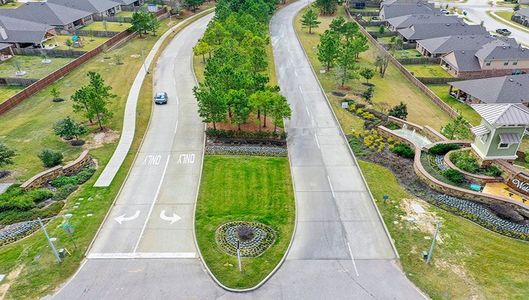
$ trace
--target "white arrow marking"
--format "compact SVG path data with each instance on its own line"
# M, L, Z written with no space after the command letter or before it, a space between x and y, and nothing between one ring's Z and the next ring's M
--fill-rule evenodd
M133 216L129 217L124 217L127 215L125 214L121 215L115 218L114 218L117 223L122 224L123 221L130 221L135 219L140 215L140 211L138 210L136 210L135 214Z
M160 218L165 221L170 221L170 224L172 224L180 220L182 218L175 213L170 217L166 216L165 211L166 210L162 210L160 214Z

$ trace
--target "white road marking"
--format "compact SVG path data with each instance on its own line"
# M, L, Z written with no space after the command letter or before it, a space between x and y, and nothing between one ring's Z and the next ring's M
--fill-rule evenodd
M142 237L145 229L148 222L157 199L167 170L168 164L170 160L171 155L169 154L167 158L167 160L158 186L155 195L153 202L152 202L148 213L146 218L139 236L134 248L133 252L136 252Z
M294 73L296 77L298 77L298 73L297 73L296 69L294 69Z
M140 210L136 210L135 214L130 217L126 217L126 214L123 214L115 218L113 219L120 224L125 221L125 222L134 220L135 219L140 215Z
M172 214L172 216L168 216L167 217L165 209L160 212L160 218L165 221L169 221L171 225L172 224L179 221L182 218L179 216L175 213Z
M314 137L318 148L320 149L320 146L319 141L316 134L314 134ZM329 182L330 184L330 181Z
M331 181L329 176L327 174L327 179L330 187L333 198L335 198L335 194Z
M159 164L161 160L161 155L147 155L144 160L144 164L149 165L159 165Z
M355 271L356 275L359 276L359 274L355 261L351 248L349 242L347 242L347 245L351 258Z
M311 114L307 106L305 108L308 115L311 116Z
M178 120L177 118L174 130L175 135L177 133L178 125Z
M194 164L195 162L195 154L193 153L189 153L191 154L180 154L177 163L180 164Z
M303 94L303 90L302 90L301 86L298 86L300 93Z
M157 259L178 258L196 258L197 256L195 252L155 252L151 253L139 252L133 253L89 253L87 256L88 259Z

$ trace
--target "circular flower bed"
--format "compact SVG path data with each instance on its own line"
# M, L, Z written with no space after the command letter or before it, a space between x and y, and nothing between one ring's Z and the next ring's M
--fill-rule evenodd
M240 252L242 257L256 257L260 255L274 243L275 239L275 231L270 227L261 223L255 222L234 221L222 224L217 229L215 233L215 238L217 243L223 251L231 255L237 255L237 242L240 246Z

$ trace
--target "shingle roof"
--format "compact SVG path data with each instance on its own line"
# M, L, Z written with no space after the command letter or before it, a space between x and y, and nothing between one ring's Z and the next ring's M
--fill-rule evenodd
M415 3L407 4L409 3L403 4L398 3L396 4L388 5L384 5L381 10L381 16L384 15L385 19L401 16L415 14L433 14L440 13L439 9L434 8L433 4L427 3Z
M522 47L519 45L511 46L513 45L501 45L501 46L493 44L486 44L482 48L475 53L477 57L482 60L504 60L525 59L529 59L529 49Z
M407 15L386 19L387 22L392 26L397 29L406 28L413 25L418 24L426 24L424 23L433 24L451 24L458 23L463 24L463 19L459 18L455 16L449 16L442 14L416 14L412 15Z
M91 13L84 11L46 2L28 2L23 5L15 9L4 10L0 10L0 14L16 18L50 25L59 26L66 25L83 18L91 15Z
M111 1L117 2L123 5L128 5L132 4L138 0L113 0Z
M416 42L432 54L439 54L448 53L455 50L479 50L484 44L493 43L497 45L509 45L516 44L515 40L511 38L499 38L492 36L488 34L470 35L454 35L420 40Z
M529 109L525 106L521 104L477 104L472 106L477 113L487 122L492 125L498 125L502 126L511 125L529 125Z
M419 40L452 35L471 35L486 34L487 30L483 27L479 25L475 25L459 24L417 24L403 29L399 29L398 32L404 37L409 40Z
M107 0L48 0L48 3L52 3L63 6L75 9L86 11L93 13L98 13L103 12L112 8L121 5L118 3L113 1Z
M425 0L385 0L387 1L382 1L380 4L381 8L383 6L387 6L395 4L414 4L421 3L426 4L429 2Z
M523 8L519 9L519 10L515 12L515 14L520 16L529 17L529 8Z
M54 28L49 25L38 23L20 19L9 17L10 16L0 15L0 27L5 30L5 35L0 35L0 42L6 43L32 43L37 44L43 41L47 32Z
M478 79L453 82L449 82L450 85L459 89L466 93L471 95L479 99L483 102L491 104L496 103L525 103L529 102L529 74L522 74L520 75L513 75L497 77Z
M481 65L480 67L479 61L475 56L476 50L457 50L451 52L444 56L443 55L443 60L450 63L453 66L459 71L477 71L481 70Z

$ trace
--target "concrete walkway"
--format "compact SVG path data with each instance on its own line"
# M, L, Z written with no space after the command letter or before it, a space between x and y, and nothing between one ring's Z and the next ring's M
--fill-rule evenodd
M143 67L138 72L131 88L127 100L124 115L123 127L118 145L110 160L94 185L96 187L108 187L111 183L122 165L131 147L134 137L136 122L136 109L140 91L148 70L156 54L163 43L177 28L187 25L189 20L184 20L165 32L157 41L145 59ZM206 12L212 11L214 9L208 9L199 14L203 14Z

